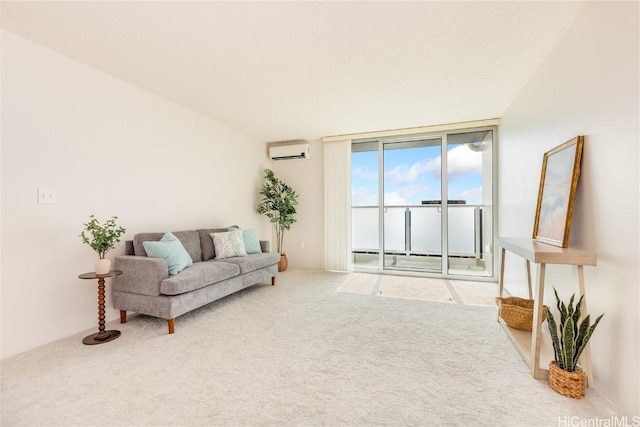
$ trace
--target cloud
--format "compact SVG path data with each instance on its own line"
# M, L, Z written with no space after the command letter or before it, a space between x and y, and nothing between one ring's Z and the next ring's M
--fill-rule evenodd
M417 178L421 174L419 169L420 163L410 166L404 165L400 165L396 167L390 171L385 174L390 179L391 183L398 185L409 184L413 183Z
M407 203L406 197L402 196L399 192L388 192L390 193L385 193L384 197L385 199L385 205L389 206L393 206L406 205Z
M412 184L417 180L419 176L426 172L439 177L440 163L440 157L434 159L430 159L424 162L418 162L411 165L400 165L385 174L393 184L400 185Z
M441 157L429 158L409 164L402 164L385 173L386 181L385 204L394 206L420 203L422 199L431 198L427 194L429 188L426 184L439 187L441 164ZM482 153L470 150L465 144L455 146L448 152L449 180L466 175L476 174L482 172ZM368 182L358 181L352 190L352 202L354 206L366 206L377 205L378 201L377 191L371 183L377 181L378 171L364 166L360 166L351 170L353 179L360 179ZM481 185L476 188L466 189L451 197L467 200L471 203L479 203L482 198ZM480 181L473 177L474 185L478 185Z
M410 165L403 164L396 167L385 174L393 184L402 185L411 184L415 182L422 174L427 173L435 178L440 178L442 157L438 156L435 158L426 160L422 162L417 162ZM470 150L466 144L456 146L447 152L448 167L448 174L449 178L470 174L480 173L482 170L482 153Z
M378 174L377 170L375 171L372 170L365 167L358 167L353 169L352 170L352 175L353 177L357 177L365 179L372 179L377 180Z
M411 202L409 199L417 195L424 194L429 190L427 186L416 185L418 186L409 186L403 187L396 191L390 192L385 192L384 197L384 202L386 206L395 206L412 204L416 204L415 202Z
M462 200L466 200L469 204L482 203L482 186L478 187L474 188L459 192L460 193L455 193L450 196L451 199Z
M464 145L459 145L447 152L448 166L448 173L449 177L453 177L470 174L479 173L482 171L482 152L471 151L465 143Z

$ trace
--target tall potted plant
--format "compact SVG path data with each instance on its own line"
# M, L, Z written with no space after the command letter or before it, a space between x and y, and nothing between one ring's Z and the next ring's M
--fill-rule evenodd
M264 169L264 176L266 183L261 187L260 191L261 199L256 209L257 213L265 215L274 226L276 233L276 249L281 256L281 260L279 264L279 271L287 270L288 262L283 249L283 240L284 232L290 229L292 224L296 222L296 209L298 194L288 185L276 177L271 169Z
M84 228L80 235L82 242L88 245L97 252L99 258L95 263L95 270L96 274L109 274L111 261L105 257L106 253L117 245L120 241L121 236L126 232L125 228L116 225L117 216L113 216L103 224L96 219L94 215L90 215L90 221L84 225Z
M586 373L578 366L578 361L590 338L603 315L598 316L593 325L590 325L590 315L586 315L584 319L580 321L582 303L584 295L580 297L574 307L574 300L575 294L571 296L568 305L560 301L557 291L554 287L555 296L560 317L560 324L558 325L548 306L545 306L547 321L553 344L555 360L550 362L549 369L549 384L552 389L561 394L574 398L580 398L584 397Z

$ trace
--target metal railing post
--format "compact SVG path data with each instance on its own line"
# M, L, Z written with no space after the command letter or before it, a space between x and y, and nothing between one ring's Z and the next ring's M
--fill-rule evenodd
M482 251L481 232L482 228L480 207L477 205L474 209L474 241L475 255L476 259L482 259Z
M405 213L404 217L405 221L405 251L407 256L409 256L411 251L411 212L409 206L405 206Z

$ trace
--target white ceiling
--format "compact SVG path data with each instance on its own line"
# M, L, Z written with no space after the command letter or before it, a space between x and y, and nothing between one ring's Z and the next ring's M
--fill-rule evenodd
M134 2L90 1L1 2L3 28L154 93L251 134L265 142L296 139L315 139L323 136L500 117L583 8L584 2L332 2L310 1L288 2L175 2L151 1Z

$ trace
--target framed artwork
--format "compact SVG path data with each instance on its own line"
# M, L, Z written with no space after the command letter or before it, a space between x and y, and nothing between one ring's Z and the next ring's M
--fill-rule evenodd
M584 136L577 136L544 154L533 233L533 237L536 241L564 248L568 246L574 203L580 171L580 165L584 140Z

